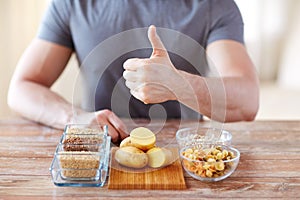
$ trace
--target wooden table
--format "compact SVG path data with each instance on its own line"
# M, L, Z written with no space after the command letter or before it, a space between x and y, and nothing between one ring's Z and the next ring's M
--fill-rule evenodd
M240 163L234 174L225 180L214 183L205 183L197 181L185 174L187 190L108 190L106 184L103 188L93 187L89 188L57 187L52 183L49 169L55 148L63 131L53 129L21 119L1 120L0 123L0 198L9 199L66 199L88 197L88 199L118 199L122 196L122 199L186 199L221 198L283 198L287 199L300 198L300 121L262 121L235 123L226 124L224 128L232 132L233 136L232 145L241 151ZM174 137L176 131L179 127L180 122L175 119L164 124L158 121L150 124L150 128L155 129L162 128L160 136L164 137L166 141L176 142ZM147 124L146 121L141 120L136 123L127 122L129 129ZM183 121L180 126L185 127L195 126L199 122L191 121ZM203 125L209 125L209 122L200 122Z

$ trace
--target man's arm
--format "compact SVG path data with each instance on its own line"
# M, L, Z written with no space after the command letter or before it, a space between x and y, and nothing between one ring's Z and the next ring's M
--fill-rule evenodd
M66 47L53 43L38 39L34 39L26 50L21 58L11 81L8 96L8 103L11 109L27 118L56 128L63 129L66 124L71 122L75 119L73 117L72 105L56 93L50 90L51 85L56 81L64 69L72 53L72 50ZM92 123L94 120L102 125L106 124L109 125L109 130L114 141L127 136L125 132L126 128L122 121L109 110L104 110L93 113L88 113L76 107L77 116L76 117L84 119L85 123L88 122Z
M148 36L153 48L153 52L150 58L144 59L138 59L136 58L127 60L124 64L125 71L123 75L126 80L126 84L132 95L145 103L158 103L170 100L177 100L182 103L198 112L215 120L228 122L230 121L253 120L258 110L259 98L259 89L257 76L253 65L243 45L237 42L230 40L220 40L212 43L208 46L207 51L208 57L218 72L220 76L210 77L204 77L187 73L176 69L171 62L167 52L156 31L154 26L150 26Z
M72 50L66 47L55 44L38 39L34 39L30 44L22 56L18 64L10 84L8 96L8 104L10 108L25 117L32 120L57 128L63 128L65 124L71 120L72 114L72 110L71 105L58 95L50 90L51 85L55 82L64 69L72 53Z
M180 75L188 82L195 94L197 93L198 105L195 105L193 95L180 95L178 100L194 109L198 107L203 114L217 120L229 122L230 121L237 121L244 120L248 121L254 119L258 110L259 104L259 83L255 68L248 55L244 46L240 43L230 40L220 40L210 44L207 48L207 58L211 61L213 66L219 74L219 77L202 77L190 74L179 70ZM183 92L187 90L182 90Z

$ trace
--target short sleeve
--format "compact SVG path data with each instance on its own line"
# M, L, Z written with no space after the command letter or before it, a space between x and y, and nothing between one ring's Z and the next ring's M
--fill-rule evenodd
M212 0L210 6L210 29L208 39L208 44L218 40L227 39L234 40L236 41L244 44L244 25L242 17L238 7L237 7L236 3L232 0Z
M68 47L73 49L74 47L72 39L72 37L70 29L70 14L71 4L69 1L63 0L52 0L50 3L48 8L43 18L38 31L37 36L39 38Z

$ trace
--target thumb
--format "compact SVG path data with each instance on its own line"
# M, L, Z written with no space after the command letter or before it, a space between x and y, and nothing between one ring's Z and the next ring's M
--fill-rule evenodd
M148 29L148 38L151 44L153 49L151 57L155 56L162 57L168 56L167 50L166 49L160 38L157 34L156 31L156 27L153 25L151 25Z

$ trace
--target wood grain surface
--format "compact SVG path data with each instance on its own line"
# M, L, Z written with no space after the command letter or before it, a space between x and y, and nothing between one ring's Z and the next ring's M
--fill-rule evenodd
M115 146L111 151L110 173L109 174L108 189L142 189L179 190L186 189L186 186L183 174L183 170L181 166L181 163L178 157L178 149L174 148L170 149L174 155L173 158L174 162L170 165L160 169L151 169L150 167L146 167L142 169L132 169L119 165L114 158L114 154L117 149Z
M197 181L184 172L187 189L183 190L115 190L108 189L108 184L101 188L97 187L88 188L58 187L52 183L49 169L55 148L63 131L50 128L21 119L0 120L0 199L77 199L203 199L271 199L275 198L284 199L300 199L300 121L261 121L224 124L224 128L233 134L232 145L241 151L240 162L235 172L228 178L222 181L214 183L208 183ZM152 130L161 132L156 138L163 144L176 144L175 133L179 128L197 126L195 125L210 126L210 122L206 121L202 122L171 120L165 122L157 121L150 122L142 119L137 121L123 120L130 130L138 126L146 126Z

